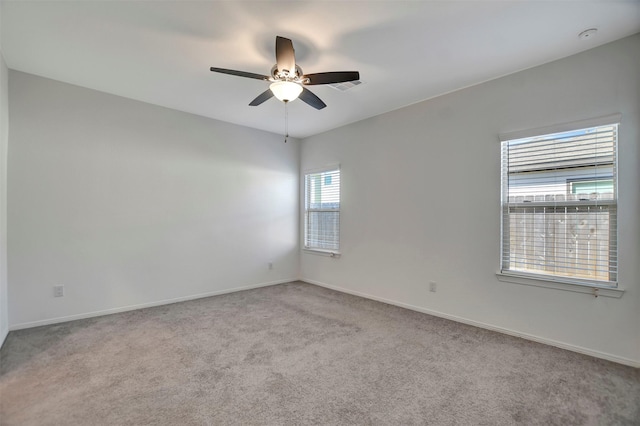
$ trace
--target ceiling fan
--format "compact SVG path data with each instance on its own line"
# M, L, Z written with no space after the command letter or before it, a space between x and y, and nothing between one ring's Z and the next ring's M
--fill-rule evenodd
M355 71L321 72L323 73L304 74L301 68L295 63L295 54L292 41L287 38L276 36L276 64L272 67L270 76L222 68L211 67L210 71L226 74L267 81L271 82L269 89L257 96L249 105L257 106L274 96L285 103L292 101L299 97L302 101L319 110L327 106L323 101L304 86L340 83L359 80L359 72Z

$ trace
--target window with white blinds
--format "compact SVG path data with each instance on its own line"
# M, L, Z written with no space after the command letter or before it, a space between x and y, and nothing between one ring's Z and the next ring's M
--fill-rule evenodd
M617 185L616 154L618 123L518 139L503 140L501 148L502 192L502 231L501 272L582 284L617 286Z
M334 169L320 172L305 174L305 207L304 230L304 248L309 249L335 251L339 250L340 206L340 169Z

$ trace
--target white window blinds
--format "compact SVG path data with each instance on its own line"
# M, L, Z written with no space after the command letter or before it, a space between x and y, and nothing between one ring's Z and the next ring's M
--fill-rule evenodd
M340 169L335 169L316 173L305 174L305 197L304 246L309 249L332 250L339 250L340 204Z
M502 271L526 275L540 275L561 281L615 286L617 281L617 175L616 165L617 123L519 139L503 140L501 150L502 188Z

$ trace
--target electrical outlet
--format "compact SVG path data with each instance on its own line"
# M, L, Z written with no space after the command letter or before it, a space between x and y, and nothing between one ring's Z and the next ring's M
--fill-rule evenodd
M57 286L53 286L53 296L56 297L63 297L64 295L64 286L62 285L55 285Z
M273 264L274 263L270 262L268 264L268 269L271 270L273 269Z
M436 292L437 290L437 286L436 282L432 281L430 282L429 283L429 291L432 292Z

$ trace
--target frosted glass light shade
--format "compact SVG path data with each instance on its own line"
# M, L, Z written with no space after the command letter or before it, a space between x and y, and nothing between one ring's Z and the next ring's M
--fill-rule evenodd
M303 89L301 85L293 82L287 81L276 81L270 85L270 89L273 93L275 97L281 101L288 102L294 100L299 96Z

